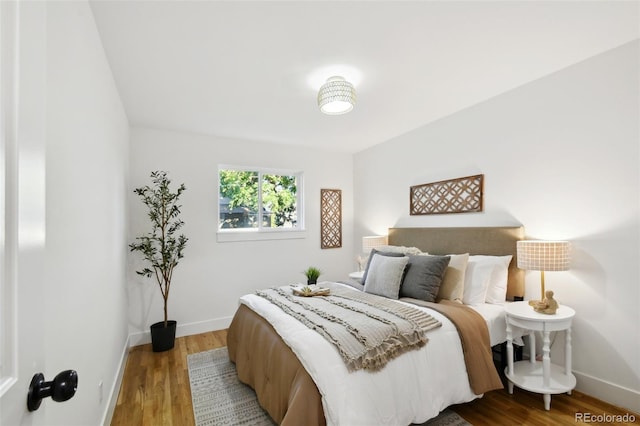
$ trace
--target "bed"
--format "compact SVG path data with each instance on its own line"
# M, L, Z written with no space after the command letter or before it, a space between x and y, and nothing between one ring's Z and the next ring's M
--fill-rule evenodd
M487 390L497 389L494 366L481 368L489 378L480 385L469 364L471 344L460 339L458 325L454 324L442 306L430 306L426 303L416 304L441 324L427 333L428 341L424 346L391 359L383 368L373 371L349 369L334 347L319 334L291 316L283 314L281 308L257 295L244 295L228 331L227 340L230 358L236 365L239 379L254 388L260 404L279 425L365 424L400 424L421 423L435 416L449 405L467 402L479 397ZM505 298L511 300L524 294L523 271L516 268L516 241L524 237L523 227L488 227L484 228L390 228L388 236L390 246L414 247L431 255L444 255L468 253L472 256L512 256L507 269ZM491 351L489 346L499 345L505 341L504 313L500 304L476 303L468 309L478 313L485 322L486 344L474 344L479 351ZM415 300L401 298L399 303L415 305Z

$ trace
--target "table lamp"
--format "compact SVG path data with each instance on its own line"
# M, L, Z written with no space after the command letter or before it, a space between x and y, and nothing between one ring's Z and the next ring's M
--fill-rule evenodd
M362 252L365 256L363 257L359 255L357 259L360 272L363 270L363 266L365 262L372 250L372 249L387 245L387 236L383 235L384 236L364 236L362 239Z
M541 297L539 301L530 301L529 304L535 307L542 304L546 296L544 274L545 271L564 271L569 270L569 261L570 243L566 241L521 240L517 242L517 267L526 270L536 270L541 272ZM553 312L543 312L546 313L555 313Z
M366 236L362 238L362 252L368 255L371 251L373 249L387 244L387 236Z

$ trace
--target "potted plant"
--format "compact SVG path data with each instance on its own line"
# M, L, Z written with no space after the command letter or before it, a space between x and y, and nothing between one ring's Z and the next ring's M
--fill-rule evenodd
M310 267L304 272L307 278L307 285L316 284L321 272L318 268L314 267Z
M169 321L167 308L171 285L173 272L182 257L188 238L183 235L176 236L177 231L183 226L184 222L179 218L181 205L178 204L179 197L186 188L183 183L173 193L170 188L171 181L165 171L155 171L151 173L152 186L145 186L134 190L148 209L148 214L151 224L151 231L136 238L136 242L129 244L131 252L139 251L148 265L135 273L147 277L155 277L164 301L164 321L150 325L153 352L160 352L174 348L176 326L176 321Z

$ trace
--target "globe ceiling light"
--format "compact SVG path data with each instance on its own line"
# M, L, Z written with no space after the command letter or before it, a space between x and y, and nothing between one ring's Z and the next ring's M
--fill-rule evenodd
M338 76L334 76L327 79L326 83L322 85L318 93L318 106L323 113L330 115L338 115L346 113L352 110L356 100L356 95L354 86L342 77Z

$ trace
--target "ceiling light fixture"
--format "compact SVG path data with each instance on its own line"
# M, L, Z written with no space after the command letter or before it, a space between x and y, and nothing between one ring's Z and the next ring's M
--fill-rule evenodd
M333 76L328 79L319 90L317 99L320 110L324 113L330 115L338 115L346 113L352 110L356 100L356 95L354 86L342 77L338 76Z

